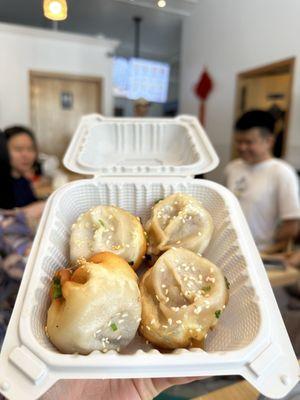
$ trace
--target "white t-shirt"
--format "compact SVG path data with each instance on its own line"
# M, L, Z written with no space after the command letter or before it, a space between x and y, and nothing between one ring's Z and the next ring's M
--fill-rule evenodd
M296 219L300 219L299 187L298 183L298 179L295 172L291 166L283 160L272 158L259 163L251 165L240 159L234 160L227 165L225 169L225 173L226 185L238 198L246 218L255 241L259 249L262 250L274 242L274 235L279 222L283 220Z

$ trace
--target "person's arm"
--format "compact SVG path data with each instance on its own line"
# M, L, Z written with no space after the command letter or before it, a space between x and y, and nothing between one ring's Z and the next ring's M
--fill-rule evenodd
M299 227L299 221L297 220L285 220L283 221L282 221L277 230L275 238L276 242L285 242L287 243L292 240L296 238L298 233Z
M275 234L275 244L283 243L287 244L293 240L297 236L299 228L300 212L299 189L298 177L292 168L285 166L282 170L278 171L278 192L277 197L279 212L278 216L280 221L278 228Z
M285 259L287 265L300 269L300 250L293 252L287 255Z
M123 379L101 380L62 380L56 383L40 400L108 400L151 400L163 391L173 386L192 382L201 378L163 378L149 379Z

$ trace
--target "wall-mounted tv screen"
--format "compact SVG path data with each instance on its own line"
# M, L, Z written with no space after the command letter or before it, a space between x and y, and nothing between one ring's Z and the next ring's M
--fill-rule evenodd
M138 98L144 98L151 102L165 103L167 99L169 82L170 68L169 64L160 62L137 58L128 59L121 57L114 58L113 79L114 95L118 97L125 97L134 100Z

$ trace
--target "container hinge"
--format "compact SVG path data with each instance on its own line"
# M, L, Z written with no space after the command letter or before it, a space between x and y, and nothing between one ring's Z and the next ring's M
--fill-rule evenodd
M271 365L275 363L281 356L281 351L279 347L274 344L269 344L269 346L261 353L250 363L248 365L249 369L258 377L265 373L265 371L269 369Z
M10 353L9 358L10 361L33 382L36 384L40 383L47 374L47 366L35 355L28 349L24 346L20 346L22 347L17 347Z

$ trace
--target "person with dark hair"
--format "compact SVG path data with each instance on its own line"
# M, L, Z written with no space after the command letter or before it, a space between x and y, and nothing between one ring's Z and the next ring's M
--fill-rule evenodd
M0 247L0 348L2 343L6 329L14 304L29 252L31 248L35 229L40 218L44 207L44 202L38 201L32 188L31 183L34 178L37 171L37 146L32 132L28 129L24 127L15 126L0 133Z
M274 119L269 112L258 110L253 110L247 112L239 118L235 125L234 139L239 158L232 161L226 166L225 171L226 185L238 198L258 248L261 252L270 253L285 250L289 242L297 236L300 212L298 180L295 171L287 162L273 157L272 150L274 143Z
M1 150L2 158L6 159L8 163L5 173L9 176L10 185L7 187L7 191L2 194L0 201L0 206L3 208L9 208L22 207L37 201L30 184L30 179L33 173L34 167L37 161L37 149L34 137L31 131L24 127L15 126L5 130L3 134Z
M34 191L32 187L32 183L40 173L40 169L37 159L38 154L36 142L32 131L25 127L21 126L13 126L0 133L0 161L1 165L0 174L0 187L1 191L0 202L0 208L5 209L9 209L22 208L29 221L40 218L44 206L44 202L37 201Z

